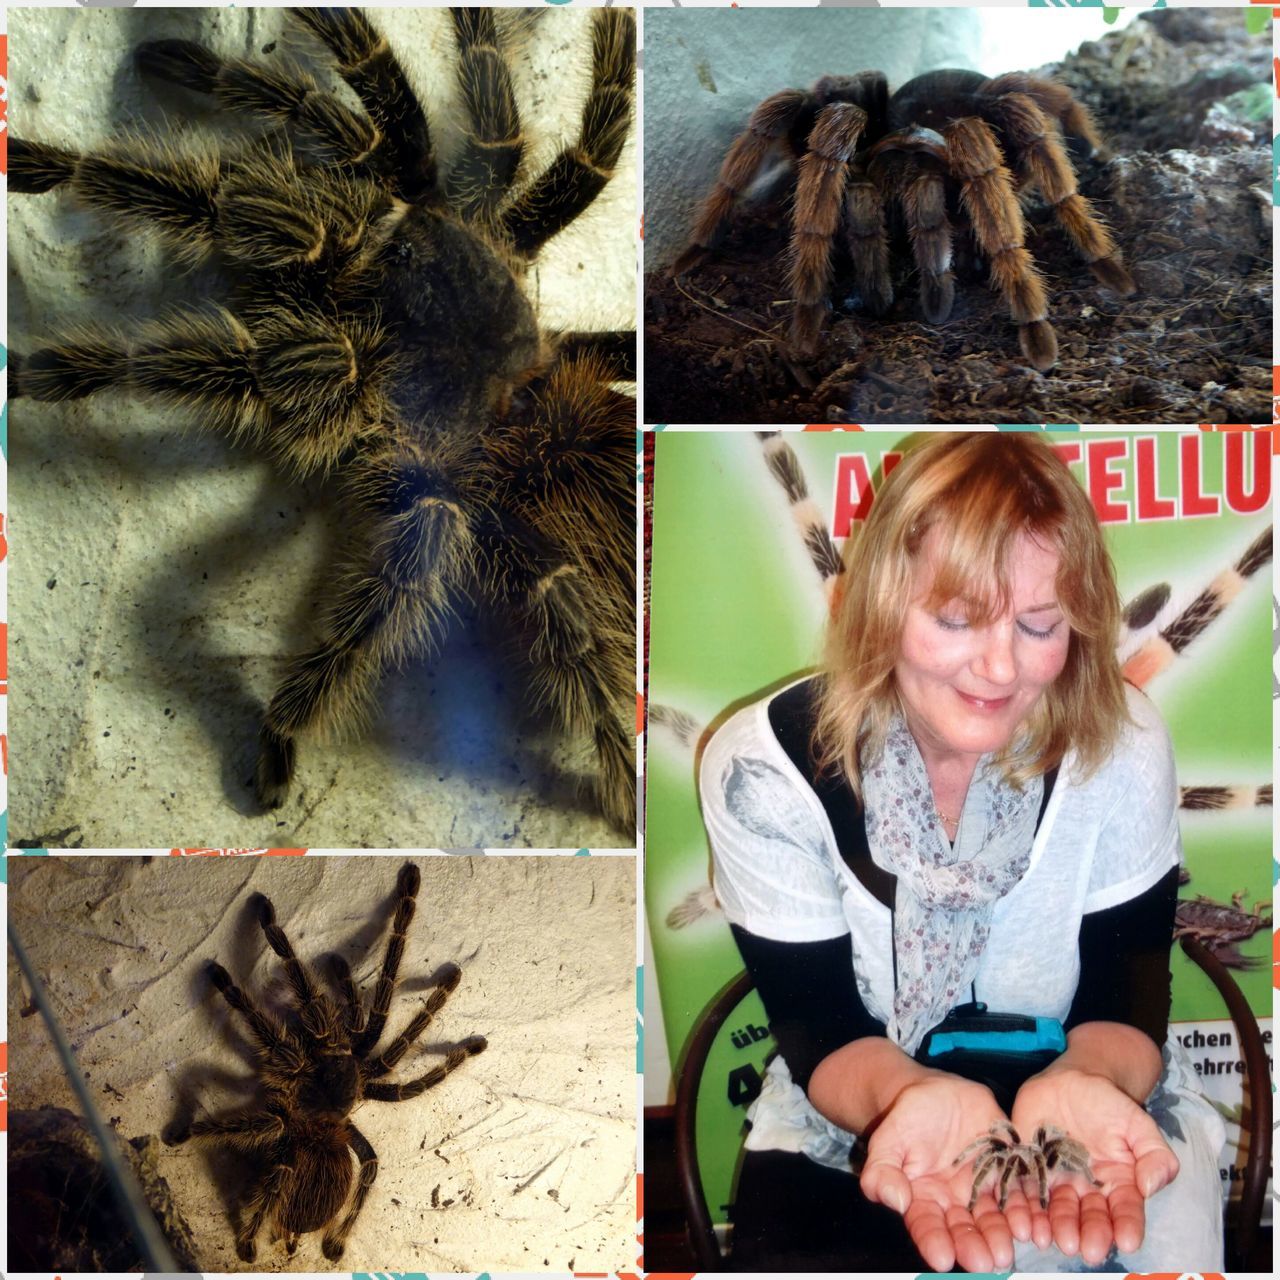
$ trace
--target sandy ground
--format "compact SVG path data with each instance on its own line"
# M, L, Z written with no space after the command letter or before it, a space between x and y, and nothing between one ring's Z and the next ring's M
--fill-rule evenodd
M490 1046L435 1089L409 1102L360 1104L355 1119L380 1156L380 1171L339 1266L342 1271L609 1271L632 1266L635 1254L636 1061L635 1048L635 863L626 857L449 857L418 854L423 883L389 1023L391 1034L420 1007L442 964L457 962L463 981L424 1038L390 1077L406 1081L430 1068L443 1050L471 1034L485 1034ZM299 955L311 962L335 950L349 960L359 989L369 992L380 969L399 857L199 859L74 857L9 860L9 909L108 1120L124 1138L160 1134L190 1105L198 1117L243 1104L249 1075L244 1027L207 981L205 963L217 957L245 990L280 1008L288 989L248 904L252 893L267 893ZM292 1260L262 1232L257 1262L249 1268L235 1256L231 1213L252 1164L222 1149L189 1144L164 1149L159 1166L194 1234L203 1271L330 1271L317 1234L307 1235ZM76 1106L38 1015L22 1016L22 983L9 956L10 1107Z
M328 565L343 535L344 519L323 484L287 485L263 459L195 428L199 423L127 396L105 395L58 406L19 400L11 407L11 731L10 841L92 848L188 845L383 847L630 847L598 817L579 783L592 766L590 751L527 716L519 679L501 656L501 638L459 621L439 652L386 681L381 713L366 738L332 747L303 747L295 793L277 814L258 813L249 788L261 711L281 676L283 659L312 643ZM20 137L85 148L130 127L215 129L225 123L193 94L148 88L131 64L130 51L141 39L177 36L202 40L225 55L268 57L287 36L281 9L138 10L73 8L12 11L8 86L12 132ZM166 306L221 295L205 274L183 275L149 237L113 230L57 192L8 202L10 345L27 352L58 323L150 318ZM635 142L625 146L618 176L594 206L549 245L528 281L544 324L557 328L629 329L635 322L636 239ZM514 60L515 89L530 142L529 172L540 171L575 132L589 81L589 11L547 9ZM446 163L460 141L453 33L445 10L397 9L377 14L430 110L434 144Z

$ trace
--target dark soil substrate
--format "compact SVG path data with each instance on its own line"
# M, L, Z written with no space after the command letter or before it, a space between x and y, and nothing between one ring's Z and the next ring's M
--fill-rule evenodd
M1057 366L1042 375L1024 362L1006 306L986 284L986 271L968 234L956 236L956 299L951 319L937 327L922 322L909 247L895 246L895 300L889 315L877 320L862 311L844 249L836 251L832 310L818 358L801 363L785 344L790 305L785 275L788 211L785 200L747 210L734 224L721 251L678 280L656 271L646 276L644 417L650 423L1270 423L1272 322L1269 40L1247 37L1242 9L1155 11L1049 69L1091 107L1113 151L1111 162L1079 161L1080 190L1108 217L1139 287L1136 296L1122 299L1096 283L1038 196L1027 202L1027 244L1045 276L1060 354Z

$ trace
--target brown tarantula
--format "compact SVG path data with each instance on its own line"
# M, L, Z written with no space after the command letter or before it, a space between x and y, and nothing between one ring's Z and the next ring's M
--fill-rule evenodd
M1034 1173L1037 1179L1039 1201L1042 1208L1048 1208L1048 1173L1056 1168L1066 1173L1080 1173L1095 1187L1103 1186L1093 1176L1087 1149L1060 1129L1045 1124L1038 1127L1032 1144L1023 1143L1017 1129L1007 1121L1001 1121L991 1126L987 1134L971 1143L959 1153L952 1165L958 1165L976 1152L971 1193L967 1208L971 1212L976 1205L982 1185L989 1177L998 1190L998 1206L1002 1211L1006 1206L1010 1181Z
M335 474L343 488L345 549L330 576L319 643L293 660L264 713L254 783L260 805L278 809L291 789L298 736L359 726L370 717L381 675L438 642L457 602L474 596L496 616L530 670L534 701L561 726L594 742L600 808L621 831L634 833L635 795L631 693L635 685L633 400L611 384L635 378L633 333L541 333L525 281L543 246L592 203L611 177L630 129L634 89L635 12L613 7L592 13L592 83L572 139L542 172L530 172L502 34L492 9L452 9L463 141L451 165L439 165L426 114L389 44L360 9L292 9L300 37L318 39L353 98L326 91L302 66L278 54L259 60L227 59L188 39L151 40L136 49L142 74L206 97L242 127L230 146L140 137L81 152L20 138L9 141L11 193L59 189L125 228L156 232L184 265L219 264L232 279L228 303L185 306L159 320L112 327L79 325L9 364L9 396L55 402L123 388L170 403L271 456L294 477Z
M1063 131L1092 153L1103 145L1087 109L1063 85L1017 72L990 78L968 70L936 70L914 78L890 96L885 76L877 71L820 78L809 92L787 89L762 101L725 157L716 185L701 207L689 245L672 270L684 273L720 240L739 197L779 155L797 169L788 277L794 301L790 341L802 356L815 354L830 287L832 242L842 223L859 291L870 313L883 316L893 301L887 204L901 205L919 278L921 306L927 321L940 324L950 316L954 293L952 270L953 218L966 221L1018 328L1022 353L1037 369L1049 369L1057 360L1057 340L1049 322L1045 285L1024 243L1024 223L1018 196L1023 187L1038 188L1097 279L1122 296L1136 288L1110 234L1077 188L1076 175L1064 145Z
M367 1018L346 960L334 955L329 962L341 997L341 1008L317 987L314 976L296 955L267 897L254 895L267 944L282 959L296 1005L287 1024L258 1006L217 962L210 961L207 974L229 1004L245 1018L255 1043L255 1067L266 1096L258 1106L216 1118L200 1120L167 1135L172 1143L193 1138L225 1143L251 1155L259 1166L246 1191L236 1232L237 1253L244 1262L255 1260L257 1233L269 1219L292 1256L303 1233L324 1229L322 1248L325 1258L338 1260L378 1171L377 1154L348 1116L362 1100L399 1101L413 1098L433 1087L488 1044L482 1036L470 1036L448 1052L443 1062L410 1082L393 1083L382 1081L424 1031L461 980L461 968L449 964L425 1005L381 1054L373 1053L386 1022L420 883L419 868L406 862L396 881L397 901L386 953ZM359 1162L353 1193L352 1151Z

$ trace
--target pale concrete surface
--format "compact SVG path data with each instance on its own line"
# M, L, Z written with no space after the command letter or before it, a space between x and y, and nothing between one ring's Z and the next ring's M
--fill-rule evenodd
M612 1271L634 1269L636 1120L635 863L630 857L435 857L417 854L423 881L387 1029L391 1036L420 1008L441 965L454 961L464 969L461 983L421 1041L390 1076L410 1080L438 1062L442 1051L470 1034L485 1034L490 1047L419 1098L399 1103L364 1102L352 1117L379 1153L379 1172L340 1264L323 1259L318 1233L305 1236L293 1260L262 1231L256 1263L244 1265L235 1254L231 1214L253 1163L224 1149L190 1143L165 1149L159 1166L195 1235L203 1271ZM196 1116L225 1112L249 1100L246 1030L204 975L207 960L218 959L245 990L278 1010L290 999L282 971L248 905L251 893L266 892L300 957L313 963L334 950L347 958L367 1002L382 961L400 856L343 858L9 858L9 909L105 1115L124 1137L161 1134L190 1098ZM22 980L9 954L9 1106L60 1105L79 1111L38 1015L22 1017Z
M973 68L991 75L1018 69L1029 70L1060 57L1086 39L1095 39L1132 21L1136 9L1107 18L1100 8L1067 11L1001 8L714 8L646 9L644 130L646 270L666 267L686 244L696 206L712 185L728 147L760 101L783 88L809 88L820 76L878 69L887 75L891 92L919 73L943 67Z
M629 844L598 817L578 786L591 765L589 752L524 717L518 680L501 658L501 633L485 640L459 622L439 654L387 679L382 714L366 738L335 747L303 746L296 789L282 812L256 814L248 787L261 711L280 678L283 658L310 645L328 562L344 526L323 485L286 485L262 459L199 430L199 422L129 397L108 394L61 406L19 401L11 407L10 733L10 840L92 847L198 845L384 847L613 847ZM130 51L141 39L176 36L200 39L226 55L261 56L285 36L280 10L73 9L10 9L9 120L15 136L86 147L132 125L214 128L219 120L191 94L149 92L131 65ZM208 274L180 275L154 240L115 230L53 193L9 200L10 345L27 351L57 323L147 318L169 304L216 296ZM634 135L607 194L551 244L529 280L544 324L588 330L633 326L637 223ZM528 171L538 171L575 131L589 79L589 11L547 9L514 60L516 90L532 149ZM376 11L427 104L437 148L446 162L460 139L451 26L443 9L398 9Z

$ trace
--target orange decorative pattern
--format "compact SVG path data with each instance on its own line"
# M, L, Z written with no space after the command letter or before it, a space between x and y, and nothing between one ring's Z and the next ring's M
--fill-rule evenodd
M303 848L171 848L169 856L238 856L249 855L272 856L292 856L305 854L307 850Z

